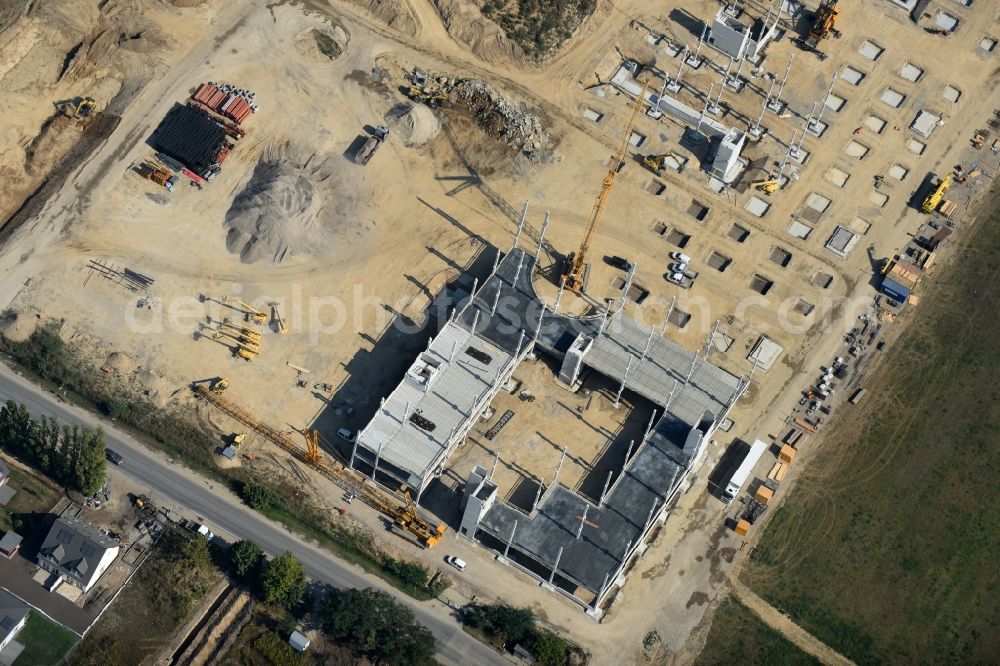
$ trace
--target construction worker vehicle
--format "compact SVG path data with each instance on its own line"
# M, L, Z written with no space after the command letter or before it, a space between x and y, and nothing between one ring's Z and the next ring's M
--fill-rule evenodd
M162 186L169 191L172 192L179 179L176 175L149 162L144 162L134 169L145 178Z
M840 11L838 0L822 0L817 11L809 33L805 38L799 42L801 47L814 52L823 60L828 56L818 49L822 41L831 37L840 39L841 33L836 27Z
M96 105L96 101L90 97L78 97L80 96L71 99L61 100L54 102L57 111L61 112L67 116L79 120L89 119Z
M944 178L940 179L934 190L926 196L922 203L921 208L922 212L927 213L932 213L936 211L944 196L952 184L953 174L949 172Z
M325 458L320 449L321 436L317 430L301 430L306 442L306 448L297 445L285 434L257 420L253 415L201 384L193 386L195 395L216 407L229 416L270 441L299 460L310 465L345 491L347 497L356 498L390 518L401 533L411 536L418 546L429 548L435 546L445 533L445 525L432 523L421 516L408 491L402 488L395 492L385 491L368 478L338 461Z
M373 129L371 134L355 155L354 160L357 164L363 165L367 165L371 158L388 136L390 130L384 125L379 125Z
M756 181L751 183L751 187L767 195L771 195L780 189L781 184L779 179L767 179L765 180Z
M684 157L672 151L662 154L649 154L642 157L642 161L643 165L654 173L658 175L663 173L669 165L667 161L668 157L676 163L676 171L681 174L687 161Z
M410 86L407 90L407 96L414 101L423 103L432 107L439 106L445 102L449 101L448 93L441 87L427 86L420 87L416 86Z

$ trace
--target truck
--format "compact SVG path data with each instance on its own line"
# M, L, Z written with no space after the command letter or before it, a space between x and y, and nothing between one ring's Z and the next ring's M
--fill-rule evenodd
M759 460L768 449L768 444L760 440L756 440L751 447L745 458L731 478L723 492L723 500L727 503L731 502L740 492L752 473Z
M371 134L363 145L356 153L354 159L357 164L366 165L387 137L389 133L389 129L384 125L379 125L373 129Z
M688 268L682 271L670 270L664 274L664 279L685 289L690 289L699 273L691 270Z

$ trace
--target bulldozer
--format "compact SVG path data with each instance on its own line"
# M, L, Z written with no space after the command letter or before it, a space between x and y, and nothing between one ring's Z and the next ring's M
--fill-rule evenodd
M642 161L643 165L654 173L658 175L662 174L665 170L667 166L666 158L671 157L678 163L677 172L679 173L683 171L686 160L680 155L672 151L666 153L662 154L650 154L643 156Z
M54 102L57 111L61 112L67 116L79 120L89 119L96 105L96 101L91 97L78 97L70 99L61 100Z

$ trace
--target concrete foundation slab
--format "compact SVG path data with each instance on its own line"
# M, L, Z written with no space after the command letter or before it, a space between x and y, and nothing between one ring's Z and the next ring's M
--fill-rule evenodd
M877 116L871 115L873 116L868 116L864 122L864 126L877 134L881 134L884 130L887 124L887 121Z
M878 60L884 52L885 49L876 43L869 40L865 40L859 49L860 54L869 60L873 62Z
M825 103L826 107L836 112L841 111L844 107L847 100L832 93L827 96Z
M900 71L900 76L904 79L911 82L918 82L923 76L925 70L909 62L905 62Z
M868 153L870 149L865 145L851 139L844 151L849 156L859 159L863 159Z
M880 98L882 102L893 108L898 108L902 105L907 96L891 88L887 88L881 93Z
M836 167L832 167L826 171L824 175L824 180L833 184L837 187L840 188L844 187L850 177L849 173Z
M925 110L921 110L914 119L910 125L910 129L924 137L929 138L936 128L941 120L940 116Z
M854 86L858 86L863 81L866 76L867 75L863 72L850 66L845 66L841 71L840 79Z
M918 155L922 155L925 150L927 146L922 142L918 140L914 139L909 139L906 143L907 150L913 153Z
M867 234L873 224L869 221L860 217L856 217L849 225L851 231L863 235Z
M794 220L789 226L787 230L790 235L805 240L810 236L814 228L798 220Z
M947 100L953 103L957 103L960 98L962 93L959 89L955 87L950 85L946 85L941 95Z
M805 205L820 213L824 213L829 207L831 203L830 199L818 193L814 192L806 199Z
M759 218L764 216L767 213L771 206L768 202L756 196L752 196L747 202L744 207L750 213Z
M875 205L880 207L884 207L887 203L889 199L888 195L885 194L878 191L873 191L868 195L868 199Z
M894 179L902 181L909 173L909 169L899 164L894 164L889 168L888 173Z

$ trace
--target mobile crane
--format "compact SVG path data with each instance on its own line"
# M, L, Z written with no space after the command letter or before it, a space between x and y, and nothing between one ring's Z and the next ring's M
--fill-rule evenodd
M841 38L841 33L836 27L840 11L838 0L822 0L818 9L809 33L800 43L803 48L815 52L821 60L827 58L826 54L819 50L819 43L830 37Z
M566 287L577 292L582 291L588 253L596 235L612 188L617 174L624 166L631 135L640 114L646 102L645 97L648 87L648 82L643 84L641 92L636 96L632 111L625 129L624 135L605 178L600 192L593 206L578 253L568 258L569 268L563 278Z

